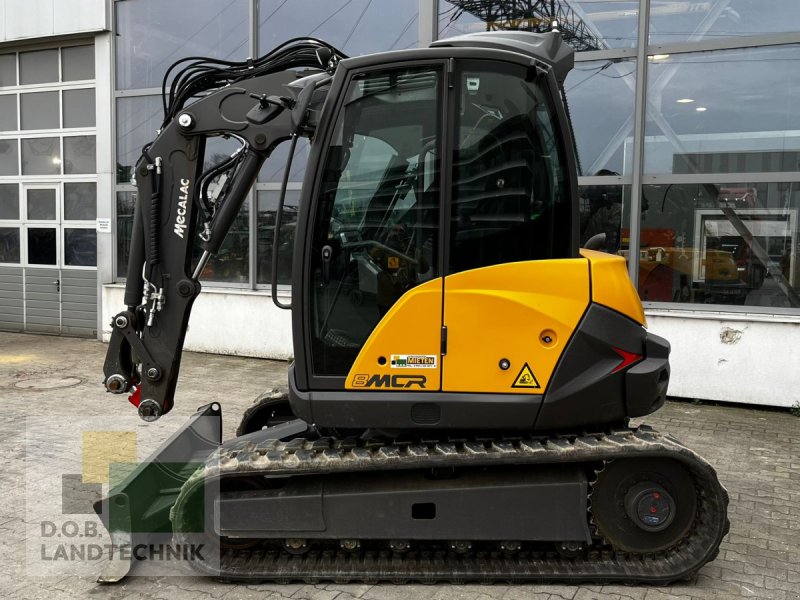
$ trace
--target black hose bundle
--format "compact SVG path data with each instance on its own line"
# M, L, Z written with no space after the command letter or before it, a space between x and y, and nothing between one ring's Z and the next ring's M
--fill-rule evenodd
M191 98L205 92L223 87L241 80L295 68L328 68L337 61L348 57L334 47L316 38L295 38L281 44L260 58L238 62L202 57L189 57L179 60L168 68L162 82L162 97L164 112L164 126L175 117ZM188 62L178 70L167 92L167 83L171 73Z

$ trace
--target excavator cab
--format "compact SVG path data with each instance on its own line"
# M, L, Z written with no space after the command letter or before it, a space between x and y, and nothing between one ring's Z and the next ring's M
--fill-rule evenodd
M644 313L623 258L579 248L576 161L563 84L574 54L557 33L488 32L435 42L431 47L348 59L319 40L293 40L254 62L220 65L203 60L180 70L165 94L165 125L136 166L137 202L124 309L115 317L105 368L107 390L126 394L146 421L171 411L183 341L204 266L219 249L261 167L281 142L290 141L290 158L301 136L312 141L295 230L291 305L295 362L289 367L287 388L248 410L233 440L221 442L218 405L204 406L165 446L98 505L115 539L130 540L133 531L172 532L178 544L208 544L215 559L191 564L200 572L230 579L452 581L536 580L667 581L689 577L714 556L727 528L727 497L708 464L669 437L628 426L628 418L650 414L664 403L669 377L669 343L646 330ZM205 142L216 135L237 139L242 146L229 160L203 170ZM276 293L283 200L279 201L273 236L273 301L283 308ZM148 466L177 456L199 468L187 474ZM104 577L110 581L125 575L125 568Z
M559 99L552 97L545 72L539 73L529 64L467 58L461 59L405 61L392 65L382 61L353 68L330 96L342 98L329 121L331 126L317 132L324 140L310 163L319 165L305 181L299 228L296 268L293 284L303 302L294 314L296 356L303 355L294 373L304 368L309 389L342 389L362 347L383 319L392 320L391 308L409 291L425 283L431 310L415 309L416 333L427 340L413 347L387 347L387 354L439 355L446 275L508 262L574 257L578 254L572 230L571 199L576 190L569 183L568 138L554 133L566 129L566 118L555 110ZM423 389L432 390L440 387L431 380Z

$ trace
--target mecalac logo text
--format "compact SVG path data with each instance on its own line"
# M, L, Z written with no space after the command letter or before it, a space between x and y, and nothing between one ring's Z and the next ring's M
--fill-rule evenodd
M178 237L183 238L187 227L186 222L186 215L190 181L189 179L181 179L180 184L181 182L180 192L175 224L174 227L174 232Z

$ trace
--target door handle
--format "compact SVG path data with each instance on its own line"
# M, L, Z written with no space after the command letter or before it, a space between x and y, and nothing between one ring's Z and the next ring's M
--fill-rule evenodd
M323 283L327 284L330 280L330 264L333 251L332 247L329 245L324 245L321 251L322 265L322 273Z
M60 292L60 280L58 279L52 282L52 283L56 285L57 289L57 290L55 291Z

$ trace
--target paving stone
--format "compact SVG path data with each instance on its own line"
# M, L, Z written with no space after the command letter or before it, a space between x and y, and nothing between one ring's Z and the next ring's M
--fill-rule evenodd
M787 411L670 401L656 414L638 420L674 436L706 458L714 466L731 496L731 532L722 545L719 557L700 571L696 581L668 587L582 585L467 585L463 586L299 584L235 585L197 577L131 577L114 586L98 586L90 576L34 577L25 563L26 542L32 518L47 514L46 507L37 507L37 482L26 488L26 417L44 417L42 427L53 435L32 449L64 473L81 473L80 457L68 455L62 442L76 415L134 415L124 398L105 393L100 382L106 345L92 340L0 333L2 351L31 357L26 362L0 365L0 450L6 460L0 474L0 597L52 600L93 597L106 599L227 600L245 599L272 600L653 600L732 600L740 597L773 600L800 600L800 428L800 421ZM219 400L224 409L223 427L225 438L233 435L243 410L264 390L285 385L287 363L237 357L185 353L174 412L163 419L179 424L200 405ZM14 385L22 381L64 381L69 378L79 378L80 384L52 389L22 388ZM143 448L155 448L160 440L153 427L142 424L136 427Z

